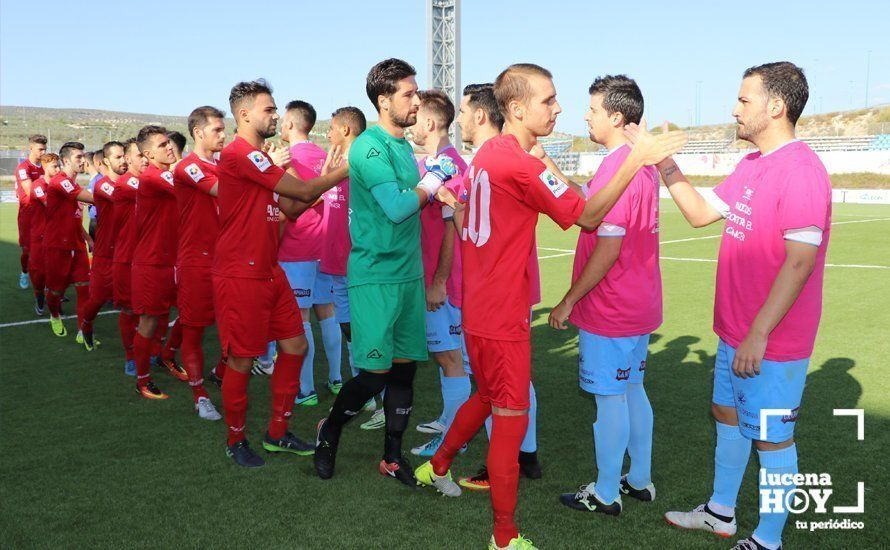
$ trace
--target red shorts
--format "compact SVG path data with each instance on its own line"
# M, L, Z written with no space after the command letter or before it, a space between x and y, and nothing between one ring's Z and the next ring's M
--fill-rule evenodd
M132 309L134 314L157 316L166 315L175 304L176 298L174 275L174 268L170 266L142 265L132 265Z
M44 247L44 260L46 271L46 287L55 292L64 292L69 285L77 283L86 283L90 281L89 260L86 250L78 249L74 251L50 247Z
M103 304L113 298L113 263L111 258L94 256L92 261L90 281L90 300Z
M531 348L530 341L512 341L496 340L470 334L465 331L464 335L470 362L479 395L482 401L496 407L514 410L521 410L530 408L530 398L529 393L531 362Z
M19 238L19 244L21 248L28 249L31 243L30 232L32 213L32 208L29 206L22 207L20 204L18 211L17 221Z
M45 274L45 254L42 240L33 240L32 238L29 248L28 270L32 275L32 279L37 274Z
M132 283L131 267L130 263L116 262L112 264L113 292L113 299L116 307L123 309L132 309L131 281Z
M176 268L177 304L179 314L178 321L187 326L204 327L215 324L215 316L213 294L213 284L209 268L202 267L182 266Z
M301 316L292 290L282 269L276 265L273 279L253 279L228 277L213 275L214 301L216 307L218 328L223 351L234 357L255 357L265 354L268 342L292 338L304 334Z

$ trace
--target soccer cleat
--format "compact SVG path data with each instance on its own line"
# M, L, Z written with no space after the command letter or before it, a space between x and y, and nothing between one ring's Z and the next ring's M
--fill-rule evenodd
M207 377L207 380L215 385L220 389L222 385L222 379L216 375L216 368L213 368Z
M384 458L379 465L379 471L382 475L394 478L412 489L417 488L418 482L413 473L413 469L408 461L402 455L398 459L392 462L387 462Z
M362 409L363 412L372 412L376 411L377 407L376 401L374 397L371 397L365 404Z
M466 489L476 491L486 491L490 490L490 483L487 468L484 464L477 473L470 477L461 477L458 482L460 486Z
M21 273L19 279L19 288L23 290L28 289L30 285L30 279L28 274L26 273Z
M326 386L329 391L335 396L338 395L343 385L342 380L337 380L333 381L329 381Z
M94 338L93 333L85 333L79 332L80 339L78 343L82 344L87 351L92 351L100 344L99 340Z
M200 418L207 420L214 421L220 420L222 417L208 397L200 397L195 405L195 409Z
M626 495L643 502L654 502L656 493L654 485L651 483L642 489L638 489L632 486L627 480L627 475L621 477L619 489L622 495Z
M75 342L78 344L83 344L84 342L83 337L83 333L80 329L78 331L75 338Z
M374 412L369 420L359 426L363 430L374 430L382 428L385 426L385 414L384 409L379 409Z
M146 384L137 386L137 391L143 398L154 400L163 400L168 398L169 396L163 392L155 385L153 381L148 381Z
M518 461L521 475L529 479L540 479L542 476L542 469L537 457L537 452L535 451L529 453L520 451Z
M711 511L706 504L702 504L688 512L670 511L664 514L665 520L670 524L683 529L695 529L708 531L716 534L721 537L726 538L733 536L736 532L737 528L735 517L719 517Z
M264 450L268 452L283 452L290 453L302 456L308 456L314 454L315 450L315 446L311 443L305 442L290 432L286 432L282 438L275 440L271 438L267 431L262 444Z
M295 397L294 404L301 406L314 406L318 405L318 397L316 391L312 391L310 394L306 395L300 393Z
M136 365L135 360L131 359L125 361L125 365L124 374L128 376L136 376Z
M411 453L414 455L424 457L432 457L436 452L443 442L444 437L442 434L438 434L431 440L423 445L411 449ZM467 451L467 443L460 450L461 455Z
M240 466L248 468L257 468L265 465L265 461L251 449L247 440L243 439L233 444L226 447L226 455L231 458Z
M757 541L753 536L748 538L739 540L736 544L731 550L768 550L766 547L757 542ZM782 546L780 545L777 550L782 550Z
M461 495L461 491L460 486L453 481L450 471L442 476L437 476L434 472L431 462L427 461L415 470L414 474L418 484L424 486L432 486L439 492L445 496L452 497L457 497Z
M618 516L622 509L622 505L620 496L612 503L608 504L604 503L588 485L582 485L577 493L564 493L560 495L559 499L562 504L576 510L583 511L602 513L607 515Z
M334 473L338 443L338 439L330 437L329 435L323 434L323 428L328 418L322 418L317 425L317 436L314 457L314 465L317 475L322 479L330 479Z
M271 376L274 371L274 363L265 364L257 359L254 359L252 367L250 373L251 375L266 376Z
M50 324L53 334L59 337L63 337L67 336L67 330L64 325L60 317L50 317Z
M537 549L530 540L525 538L521 534L510 540L509 544L505 547L498 547L493 536L491 538L488 546L488 550L537 550Z
M172 376L176 378L181 381L188 381L188 375L184 368L176 362L175 358L168 359L160 358L160 364L168 370Z
M416 428L416 430L422 433L433 434L443 434L446 430L446 426L437 419L436 420L418 425Z
M35 303L34 310L37 316L42 316L45 314L45 296L37 296L35 299Z

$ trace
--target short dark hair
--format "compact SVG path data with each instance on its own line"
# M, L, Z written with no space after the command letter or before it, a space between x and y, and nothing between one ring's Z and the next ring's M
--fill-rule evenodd
M230 110L235 117L237 122L237 111L245 101L252 103L256 96L264 94L272 95L272 86L264 79L258 79L253 81L246 81L237 83L231 90L229 98Z
M471 84L464 87L463 95L469 97L468 105L472 108L479 108L483 110L491 124L495 126L499 131L503 128L504 122L504 116L500 111L494 93L494 86L491 82L482 84Z
M394 58L389 58L378 63L371 68L367 76L366 83L366 90L368 97L378 112L381 110L377 100L380 95L388 96L394 94L397 89L397 82L403 79L417 75L414 67L402 60Z
M194 132L196 128L202 128L208 124L211 118L217 118L224 119L226 113L212 106L201 106L193 110L188 117L188 132L193 138L195 137Z
M604 108L608 114L618 112L622 114L625 124L640 124L644 109L644 101L642 93L635 81L625 75L607 75L601 77L597 77L590 86L588 92L592 95L602 95Z
M118 141L112 141L107 142L103 145L102 152L103 158L110 157L112 149L115 147L121 147L126 153L126 148L125 144Z
M764 88L769 96L781 98L786 106L786 113L791 124L795 125L803 112L809 96L808 84L803 69L790 62L774 62L748 68L744 73L743 78L746 78L757 75L761 77Z
M152 135L164 135L166 138L167 132L165 127L154 125L147 125L139 130L136 138L136 142L139 148L140 152L144 151Z
M356 107L352 106L347 106L336 109L331 115L331 120L337 119L348 125L355 135L359 135L366 129L367 125L366 119L364 113Z
M91 160L93 163L100 164L103 162L104 158L104 153L102 149L100 149L92 153Z
M530 63L518 63L510 66L499 74L494 83L494 94L500 111L506 119L509 102L515 100L526 102L530 98L531 88L528 83L528 76L539 76L552 79L552 73L546 69L538 65Z
M181 132L177 131L168 131L166 134L168 138L176 144L181 154L184 151L187 143L187 139Z
M136 146L138 151L138 142L136 137L131 137L124 142L124 148L125 154L127 153L132 146Z
M34 134L30 135L28 139L29 143L36 143L38 144L47 145L47 137L41 134Z
M64 160L68 158L73 154L75 150L81 151L85 151L85 146L79 142L74 142L72 141L64 143L60 149L59 154L61 160Z
M301 120L302 123L301 130L307 133L313 129L317 119L317 113L313 106L308 102L301 100L293 100L286 105L285 112L296 112Z
M443 91L436 89L419 91L419 95L421 102L421 108L428 109L435 113L442 121L446 127L450 126L454 120L455 114L455 108L452 101Z

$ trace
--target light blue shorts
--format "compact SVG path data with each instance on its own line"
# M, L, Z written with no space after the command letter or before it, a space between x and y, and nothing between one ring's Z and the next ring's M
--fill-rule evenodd
M444 305L434 312L426 311L426 332L427 344L429 351L434 353L462 349L462 314L460 309L454 306L446 299Z
M741 434L748 439L779 443L786 441L792 437L799 412L809 362L809 358L783 362L762 360L760 374L752 378L739 378L731 369L736 350L721 339L718 346L714 372L714 384L712 400L714 404L736 408ZM761 437L761 413L762 409L790 409L790 414L770 415L766 418L766 437Z
M348 283L345 275L328 275L332 281L332 295L334 307L335 317L339 324L350 323L350 313L348 297Z
M650 334L627 337L607 337L580 330L579 339L579 381L581 389L590 393L602 395L621 395L626 393L626 387L628 383L642 384L644 379Z
M316 304L327 304L333 302L332 283L331 276L320 272L319 267L320 261L306 261L302 262L279 262L285 273L296 298L299 308L307 309Z

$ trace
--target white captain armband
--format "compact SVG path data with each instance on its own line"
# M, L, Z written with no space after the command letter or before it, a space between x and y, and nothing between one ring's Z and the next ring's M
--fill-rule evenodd
M784 239L787 240L809 244L817 247L821 245L823 236L823 231L816 226L809 226L804 228L790 229L784 231Z

